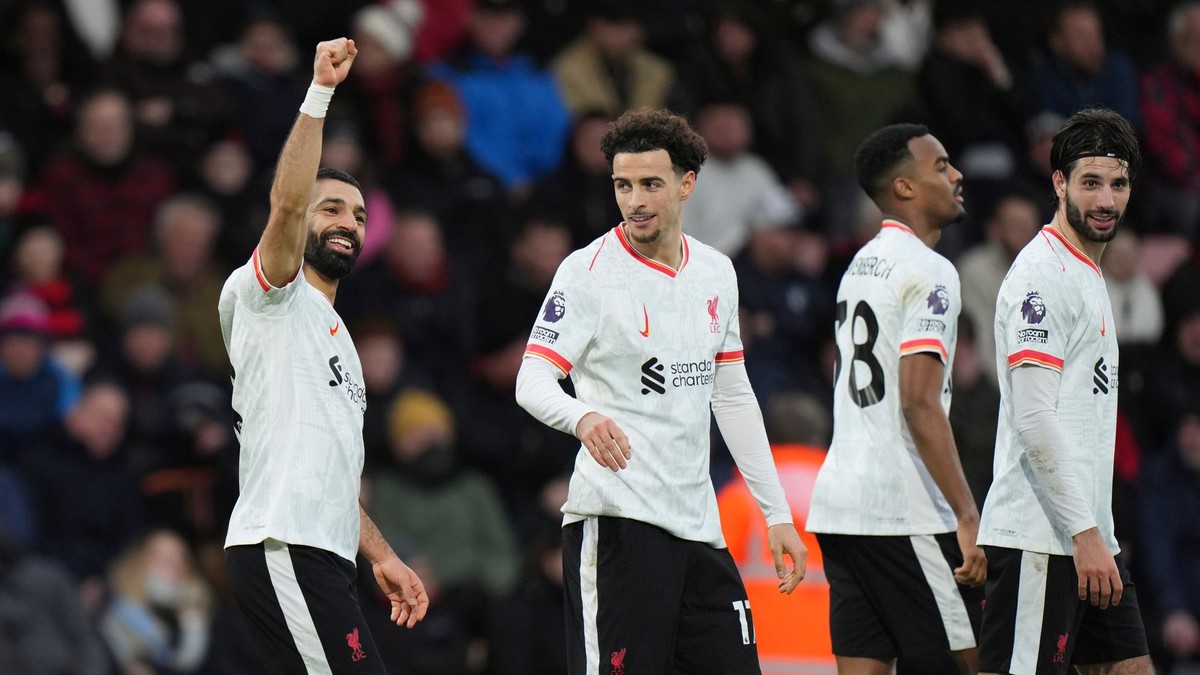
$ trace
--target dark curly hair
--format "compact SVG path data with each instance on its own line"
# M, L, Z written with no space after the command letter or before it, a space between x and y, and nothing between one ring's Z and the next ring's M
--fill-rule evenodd
M930 134L928 129L925 125L903 123L890 125L877 130L869 135L861 144L857 150L854 158L857 181L872 200L882 208L881 201L887 197L890 179L898 166L914 158L908 148L909 140Z
M1125 161L1128 168L1128 177L1131 183L1141 164L1140 150L1136 135L1131 125L1117 112L1102 108L1079 110L1067 120L1053 138L1050 160L1052 170L1061 171L1067 180L1077 160L1089 157L1109 157Z
M684 118L667 110L656 110L645 107L627 111L611 124L601 139L601 147L611 167L615 155L619 153L637 153L666 150L677 174L681 176L689 171L698 173L707 156L708 148L703 138L695 132Z

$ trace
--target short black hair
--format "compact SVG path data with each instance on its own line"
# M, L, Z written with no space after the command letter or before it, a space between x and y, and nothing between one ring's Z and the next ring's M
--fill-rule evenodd
M601 139L601 146L610 167L617 153L643 153L661 149L667 151L677 174L681 176L689 170L698 173L707 156L708 148L704 139L692 129L686 119L668 110L657 110L644 107L627 111L612 123Z
M317 172L315 180L335 180L343 182L353 186L362 192L362 188L359 182L352 176L348 173L339 169L328 167L321 167Z
M1136 134L1128 121L1115 111L1103 108L1091 108L1078 111L1067 120L1053 138L1050 161L1052 171L1062 171L1064 178L1068 180L1077 160L1090 157L1110 157L1125 161L1128 168L1128 178L1132 181L1141 165L1141 156Z
M881 201L886 197L889 180L898 167L914 158L908 147L909 141L929 134L929 130L925 125L906 123L884 126L871 134L861 143L854 156L856 176L859 184L873 201L882 208Z

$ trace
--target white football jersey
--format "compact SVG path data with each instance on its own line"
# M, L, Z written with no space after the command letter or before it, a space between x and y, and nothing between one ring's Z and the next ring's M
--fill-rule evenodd
M359 544L359 489L364 456L362 425L366 405L361 365L349 332L324 294L309 284L301 271L284 288L272 288L261 271L257 248L249 262L231 274L220 295L219 312L224 340L233 369L233 406L240 445L239 474L240 493L231 517L225 546L259 543L267 538L325 549L354 562Z
M1001 403L994 460L994 476L981 517L979 543L1056 555L1073 555L1073 543L1062 525L1051 519L1049 509L1014 426L1010 370L1028 364L1061 371L1057 415L1062 434L1069 446L1066 457L1058 457L1075 475L1105 542L1114 555L1119 551L1114 533L1111 503L1117 408L1118 348L1106 286L1099 267L1055 229L1046 226L1019 254L1003 283L998 297L995 330Z
M652 524L684 539L724 547L715 494L709 474L711 401L716 367L744 361L738 322L738 298L735 272L728 257L690 237L683 236L683 261L678 272L635 251L619 226L574 253L560 265L540 316L536 319L525 355L545 358L571 377L577 398L596 411L613 419L629 437L633 458L626 469L615 472L597 463L581 445L570 482L568 498L563 508L565 525L594 515L629 518Z
M951 403L950 379L960 310L960 277L951 263L920 240L910 228L895 220L884 220L880 233L855 255L842 278L837 295L835 334L839 357L834 385L834 431L831 445L817 478L806 528L812 532L863 535L905 535L953 532L958 524L950 506L929 473L916 448L901 409L899 373L901 357L922 352L933 353L945 364L941 403L947 412Z

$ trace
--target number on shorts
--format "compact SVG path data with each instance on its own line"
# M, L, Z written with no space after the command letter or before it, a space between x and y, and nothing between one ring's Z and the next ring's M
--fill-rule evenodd
M750 604L748 600L739 600L732 603L733 607L738 614L742 635L743 645L747 645L753 642L756 643L756 639L753 634L752 619L749 612L750 608Z
M855 306L853 316L850 322L851 340L853 348L847 382L851 399L862 409L881 401L886 392L882 365L872 352L879 335L879 325L875 313L865 301L860 301ZM854 366L854 362L862 362L870 371L870 383L861 389L857 385L857 370ZM848 301L840 301L836 308L836 330L840 330L847 318ZM860 319L866 330L865 342L860 343L854 339L854 329ZM840 349L836 352L835 369L835 383L840 375L843 357Z

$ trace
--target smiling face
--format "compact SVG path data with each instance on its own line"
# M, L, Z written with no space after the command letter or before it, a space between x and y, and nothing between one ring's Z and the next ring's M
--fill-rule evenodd
M678 177L667 150L658 149L650 152L630 153L617 153L613 158L613 181L617 202L625 221L626 232L633 241L642 244L654 244L670 233L678 233L682 224L683 203L689 196L695 184L696 173L689 171Z
M1059 199L1059 212L1082 240L1097 243L1109 242L1116 235L1116 227L1123 217L1130 197L1130 181L1128 175L1128 166L1123 160L1107 157L1085 157L1078 160L1070 171L1070 177L1066 178L1061 170L1053 174L1054 187Z
M339 180L325 179L317 181L314 187L314 197L309 210L309 229L304 256L305 262L326 278L336 280L346 275L352 270L361 250L365 233L366 211L362 195L358 188Z

